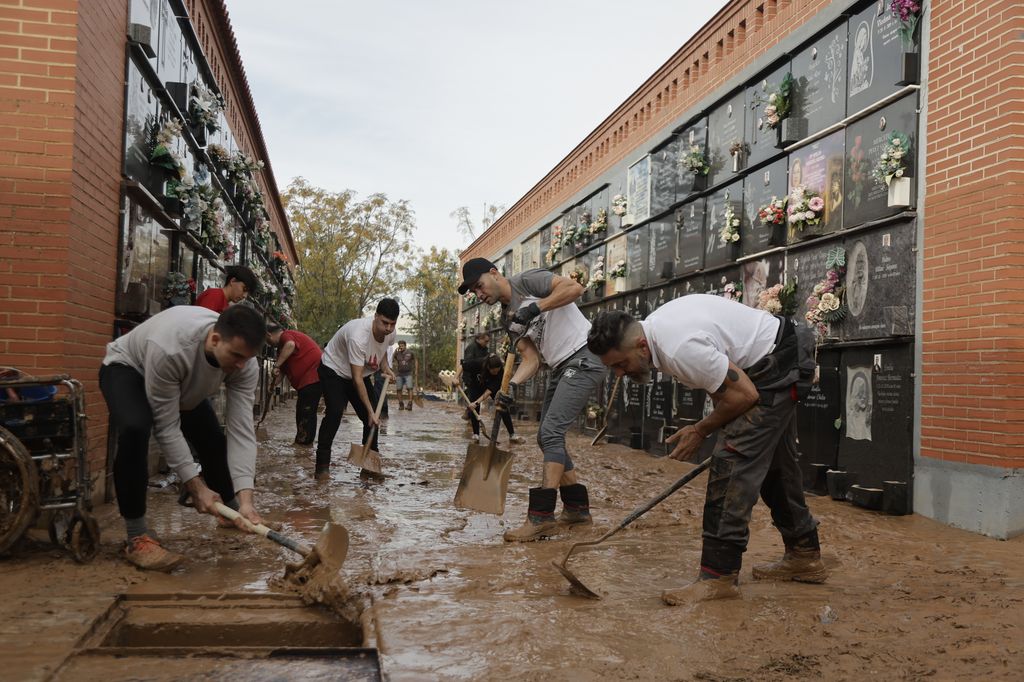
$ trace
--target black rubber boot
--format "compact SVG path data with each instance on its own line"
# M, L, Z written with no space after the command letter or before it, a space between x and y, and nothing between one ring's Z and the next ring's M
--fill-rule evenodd
M563 509L558 519L561 524L592 524L592 518L590 512L588 490L583 484L573 484L566 486L561 486L559 490L563 504Z
M514 530L507 531L504 535L504 540L510 542L524 542L536 540L558 529L558 523L554 517L558 491L553 488L530 488L529 493L529 504L527 520L522 526Z

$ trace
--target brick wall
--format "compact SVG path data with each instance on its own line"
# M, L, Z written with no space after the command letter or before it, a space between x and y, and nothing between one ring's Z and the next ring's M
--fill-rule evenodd
M1019 444L1024 428L1024 176L1024 7L1018 0L999 0L985 3L939 0L931 3L929 57L923 297L921 455L937 459L1002 467L1024 467L1024 452Z

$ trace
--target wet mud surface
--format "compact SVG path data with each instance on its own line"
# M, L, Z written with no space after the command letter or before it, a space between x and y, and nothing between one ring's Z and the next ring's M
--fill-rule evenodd
M346 526L351 544L336 589L346 621L373 620L385 675L391 680L580 679L672 680L905 679L1024 679L1024 539L1002 542L953 529L920 517L888 517L818 497L808 500L821 525L823 552L834 573L825 585L753 582L750 567L781 555L781 543L762 504L757 506L741 579L742 599L681 608L662 605L660 591L688 583L697 572L705 474L601 546L575 551L568 568L604 598L598 601L576 597L550 562L561 561L572 542L595 539L689 470L691 465L660 459L617 445L589 446L591 435L572 435L569 445L583 482L589 486L596 526L569 530L542 542L509 545L500 536L524 520L528 487L539 479L540 457L532 437L536 424L516 424L528 444L508 447L515 453L505 517L454 509L452 502L468 441L459 413L449 404L430 402L411 412L394 410L380 446L387 478L379 484L360 481L358 469L345 461L350 442L359 441L360 424L348 415L337 436L330 484L313 482L313 449L293 446L293 402L278 408L266 421L271 439L261 443L257 504L266 521L287 534L313 544L327 519ZM124 530L112 506L99 509L104 544L95 562L82 566L44 542L29 541L16 556L0 559L0 643L7 679L46 679L120 593L139 596L188 593L277 594L295 587L283 579L285 565L300 558L263 538L217 527L214 519L177 505L174 491L150 489L150 527L170 547L188 558L173 574L141 573L118 557ZM174 664L175 677L202 676L209 663L184 659ZM297 635L308 627L304 620L283 628ZM117 680L124 670L116 667L105 674Z

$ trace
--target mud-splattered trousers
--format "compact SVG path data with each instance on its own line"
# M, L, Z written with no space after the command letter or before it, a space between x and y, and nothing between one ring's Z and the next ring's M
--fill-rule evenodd
M297 390L296 413L295 412L296 426L295 444L308 445L313 443L316 437L317 417L318 409L322 394L322 389L319 382L315 382Z
M753 507L760 495L770 509L773 521L788 546L818 527L806 505L796 447L796 419L798 360L798 338L791 321L784 321L773 352L745 370L760 393L759 403L724 427L718 435L709 476L703 519L703 536L702 569L719 574L733 574L739 571L749 537L749 525ZM801 334L801 344L807 351L807 344L814 342Z
M565 443L565 434L585 408L595 391L607 374L607 370L598 358L585 345L551 371L548 380L537 441L542 451L544 462L556 462L564 465L566 471L573 470L574 464L567 451Z

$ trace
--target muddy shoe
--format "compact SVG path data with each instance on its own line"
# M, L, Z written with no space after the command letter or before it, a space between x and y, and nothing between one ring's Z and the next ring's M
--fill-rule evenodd
M521 436L514 435L509 438L509 444L523 444L527 441Z
M568 486L563 486L559 488L563 504L563 510L558 518L559 523L571 525L586 524L592 524L593 522L589 507L589 498L587 488L581 484L573 484Z
M315 481L323 483L324 482L330 482L330 475L329 468L325 467L317 467L315 470L314 477Z
M124 551L125 558L133 564L143 569L169 572L183 561L183 556L164 549L152 538L146 534L131 539L126 544Z
M717 578L701 579L681 588L663 591L661 598L664 603L672 606L694 604L714 600L740 598L740 592L736 583L736 575L726 575Z
M752 570L753 578L757 580L792 581L821 584L825 582L831 573L821 560L820 550L808 550L792 549L786 551L782 559L775 562L757 565Z
M526 542L536 540L558 531L558 523L553 516L557 500L557 490L553 488L530 488L529 493L529 506L527 520L522 526L514 530L507 531L504 535L504 540L508 542Z

